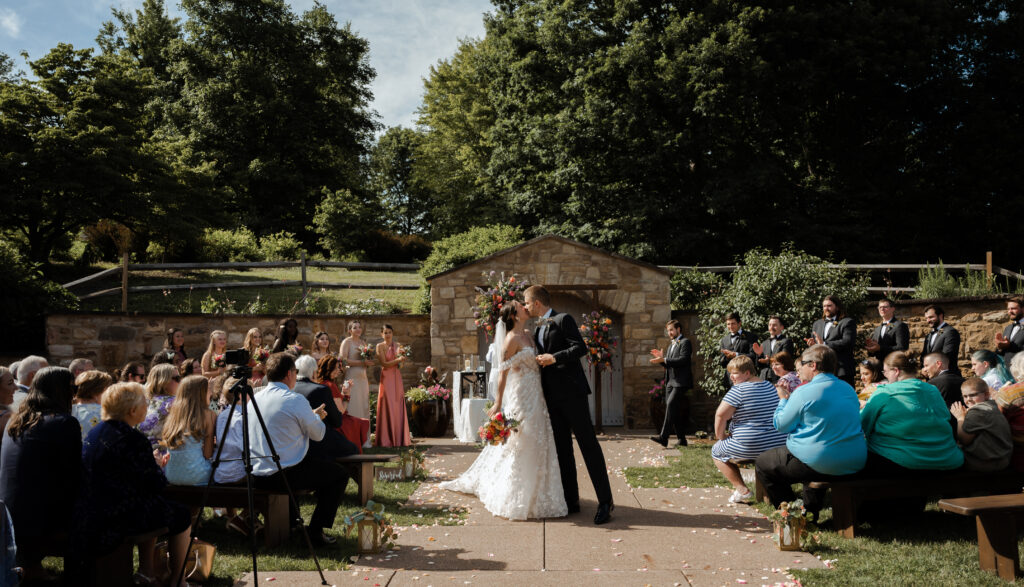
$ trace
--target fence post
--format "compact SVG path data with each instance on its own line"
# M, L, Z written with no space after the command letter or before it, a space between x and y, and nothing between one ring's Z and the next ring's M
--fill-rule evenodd
M302 250L300 259L301 269L302 293L302 301L304 310L308 307L308 295L307 272L306 253Z
M126 250L122 255L121 282L122 298L121 307L121 311L127 313L128 309L128 276L129 254Z
M991 287L993 283L994 278L993 271L993 255L992 251L986 251L986 273L988 285Z

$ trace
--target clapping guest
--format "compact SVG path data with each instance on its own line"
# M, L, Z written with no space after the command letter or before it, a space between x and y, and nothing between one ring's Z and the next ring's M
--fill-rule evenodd
M802 383L796 369L794 359L790 353L784 351L775 354L770 357L770 363L771 369L776 378L775 383L776 386L782 385L790 394Z
M757 360L761 378L774 384L779 379L771 367L771 359L774 355L784 352L791 358L794 354L794 345L792 340L785 332L785 324L780 316L769 316L768 324L769 337L761 344L754 343L752 347L757 356Z
M67 368L45 367L35 372L30 392L8 423L0 452L0 498L8 508L16 533L18 563L24 568L26 581L45 580L51 578L41 565L43 557L50 553L63 555L73 517L73 508L81 483L81 464L82 444L79 424L71 415L73 376Z
M175 397L181 378L173 365L166 364L155 367L150 374L145 388L148 400L148 406L147 413L143 421L139 426L139 430L149 439L155 449L162 438L163 426Z
M712 456L716 466L735 488L729 502L738 503L751 500L752 494L743 481L738 466L729 462L730 460L755 458L766 450L785 444L787 434L778 432L772 424L772 417L780 400L774 387L756 376L753 360L746 356L738 356L730 361L727 368L733 384L722 400L715 414L715 434L718 441L712 446ZM726 428L731 419L728 437Z
M117 383L104 392L102 403L103 421L90 432L78 457L79 465L84 464L87 480L83 498L79 507L76 545L83 550L82 558L92 560L113 550L129 536L147 533L160 528L168 528L169 569L176 570L182 567L189 543L190 517L188 508L160 496L167 482L160 465L166 457L155 456L149 441L136 429L147 415L146 393L141 385L134 383ZM151 584L156 575L155 538L139 546L139 573L145 582Z
M162 438L162 446L170 452L165 471L168 482L174 485L203 485L209 481L211 466L210 460L213 456L216 414L209 409L211 402L209 380L201 376L191 376L182 381L163 427Z
M856 473L864 466L867 455L867 448L859 417L859 407L854 388L833 375L838 365L835 353L825 345L814 345L803 352L798 369L799 377L805 384L792 391L780 384L776 386L779 402L773 416L773 425L780 432L787 434L785 445L765 451L757 458L755 469L769 499L774 506L794 500L792 484L803 483L803 500L808 511L816 514L823 506L824 490L809 487L808 481Z
M883 372L889 383L878 388L862 409L860 417L869 452L864 474L883 476L912 476L921 471L950 470L959 468L963 463L963 455L950 433L950 421L949 412L939 391L935 386L916 378L916 370L905 352L897 351L887 356L883 364Z
M225 353L227 349L227 332L220 330L214 330L211 334L208 348L202 358L202 362L203 376L211 379L225 372L226 366L222 364L218 364L217 358Z
M996 333L994 341L997 348L996 352L1003 357L1005 363L1012 364L1012 360L1017 353L1024 349L1024 297L1014 297L1007 300L1007 314L1010 322L1004 329L1002 333Z
M1004 469L1010 464L1013 448L1010 426L994 400L990 399L989 384L977 377L971 377L964 381L962 388L963 403L954 404L950 410L957 422L956 435L964 453L965 469L977 471L998 471Z
M882 321L880 325L875 328L865 343L865 348L870 357L876 359L879 365L889 353L896 351L905 351L909 349L909 328L907 324L895 318L895 309L892 301L884 297L878 301L878 312Z
M944 313L941 307L934 305L930 305L925 309L924 316L932 331L926 335L920 356L925 356L934 352L943 353L947 359L947 368L953 373L960 376L961 372L957 363L961 340L960 333L952 326L945 321Z
M81 435L83 442L88 434L102 419L101 408L101 398L104 391L113 384L113 378L106 373L96 370L90 370L79 375L75 380L76 388L72 414L81 426Z
M809 345L824 344L830 348L836 353L838 365L836 373L838 378L848 383L852 386L854 382L855 366L854 354L856 338L856 324L853 319L846 316L840 300L836 296L828 295L823 298L822 305L822 317L813 324L811 337L804 340Z
M861 402L866 402L876 390L879 384L886 382L882 372L882 362L875 358L871 357L860 362L858 368L860 381L862 385L861 391L857 394L858 398Z
M318 361L325 356L333 356L334 352L331 348L331 340L329 334L323 331L319 331L314 337L312 349L310 354L315 361Z
M689 340L683 336L682 325L676 320L669 320L666 324L666 333L670 341L668 350L664 353L659 349L652 349L650 363L664 366L664 372L666 411L659 435L649 438L667 448L668 440L674 431L678 439L677 447L688 445L685 435L685 429L689 414L689 399L686 395L692 387L692 377L691 364L692 346Z
M993 392L998 390L1008 383L1013 382L1013 377L1003 362L1003 358L991 351L982 349L974 352L971 357L971 364L974 374L984 380L989 386Z
M731 360L739 356L748 356L752 361L757 358L752 346L757 342L755 334L743 330L740 315L736 312L730 312L726 318L726 324L727 332L720 341L720 365L727 370L724 375L724 386L727 391L732 385L732 380L728 371L728 365Z

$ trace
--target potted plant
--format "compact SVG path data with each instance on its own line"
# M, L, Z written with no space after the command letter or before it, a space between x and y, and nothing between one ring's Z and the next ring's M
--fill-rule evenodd
M773 522L775 529L775 535L773 539L778 542L780 550L787 551L801 550L801 538L806 533L811 522L812 515L805 508L802 500L798 499L792 502L782 502L777 510L772 511L768 517Z
M663 423L666 411L665 398L665 379L656 379L655 383L648 392L650 399L649 413L654 428L659 430Z
M446 433L451 422L452 410L450 404L452 392L442 384L447 374L439 374L432 366L427 366L420 375L420 383L415 387L409 388L406 392L406 401L411 423L415 429L414 432L421 436L432 437L440 437Z
M345 534L350 533L355 527L357 531L357 552L361 554L374 554L394 547L394 541L397 535L389 519L383 514L384 508L382 504L369 500L362 509L344 518Z

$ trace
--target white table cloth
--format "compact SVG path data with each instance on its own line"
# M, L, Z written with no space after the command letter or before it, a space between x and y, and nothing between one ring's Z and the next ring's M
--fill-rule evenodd
M460 442L479 442L478 428L487 422L487 410L486 405L488 400L484 398L463 397L462 372L456 372L453 377L453 400L454 426L456 437Z

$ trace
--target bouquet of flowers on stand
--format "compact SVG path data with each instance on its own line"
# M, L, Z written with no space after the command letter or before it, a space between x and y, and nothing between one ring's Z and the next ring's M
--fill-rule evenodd
M360 358L365 361L373 361L376 357L376 352L375 347L368 343L364 343L358 347L359 353Z
M514 273L507 279L504 272L499 275L494 271L482 273L488 285L484 287L477 287L476 308L473 313L477 327L485 330L488 340L492 340L497 321L504 305L516 299L517 295L524 291L530 285L527 280L518 278Z
M499 412L484 425L479 428L478 432L482 442L492 445L504 444L512 432L518 430L519 424L517 420L510 418L506 418L503 414Z

